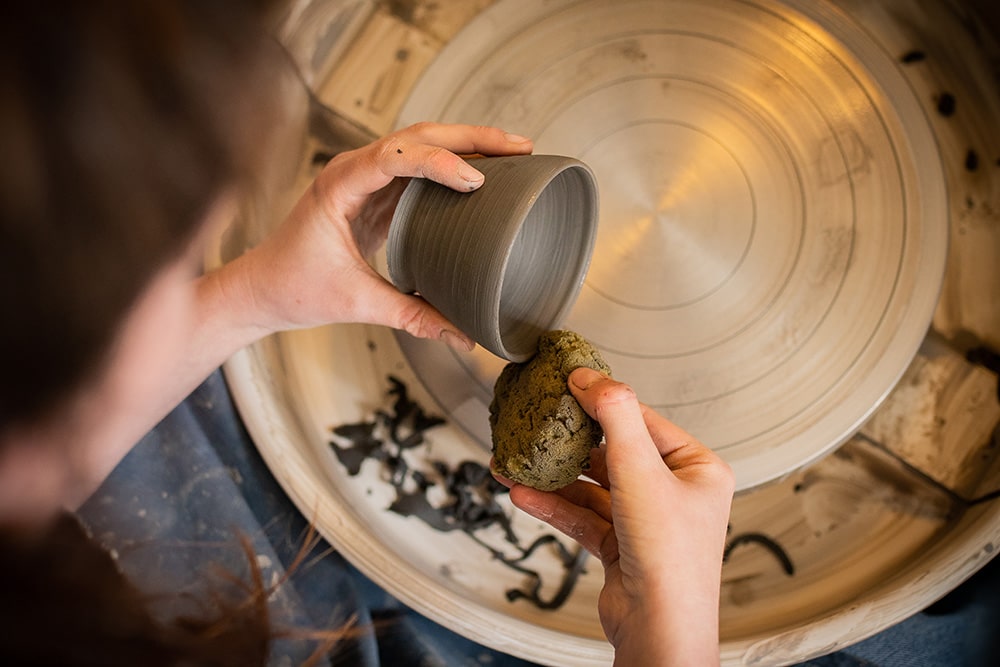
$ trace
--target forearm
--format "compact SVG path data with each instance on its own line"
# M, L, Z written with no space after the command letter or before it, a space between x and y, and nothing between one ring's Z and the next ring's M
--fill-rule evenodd
M96 432L95 443L82 449L86 450L85 458L79 466L79 487L70 503L72 508L85 501L136 443L230 356L247 345L271 332L260 323L247 278L253 263L250 257L244 256L223 267L194 280L192 309L183 326L184 330L179 338L183 343L162 352L165 356L156 363L168 369L167 373L157 374L144 384L118 400L115 409L106 411Z
M163 386L159 405L150 405L151 412L141 432L148 430L197 387L212 372L238 351L272 332L273 328L266 327L257 309L249 278L252 267L252 257L249 253L195 280L195 311L187 344L178 356L174 370Z
M149 398L147 415L137 414L135 432L139 437L151 428L200 384L210 374L236 352L273 331L261 322L249 279L253 270L252 252L196 279L194 285L196 298L187 343L178 353L171 375L165 379L158 394Z

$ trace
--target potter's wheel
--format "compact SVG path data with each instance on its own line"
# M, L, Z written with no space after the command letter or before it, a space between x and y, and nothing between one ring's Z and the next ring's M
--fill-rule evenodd
M484 11L446 46L413 89L399 117L399 126L425 119L495 125L535 138L537 152L571 155L588 163L597 174L602 202L597 245L584 288L566 323L599 346L618 378L632 384L645 402L698 436L733 465L739 490L773 480L823 455L851 435L895 384L923 339L937 300L947 249L947 217L943 175L923 109L892 60L841 14L815 3L702 2L538 2L509 0ZM486 412L498 366L485 351L461 357L432 343L405 340L406 354L434 395L487 450L490 446Z
M1000 341L1000 318L976 290L993 280L1000 247L992 216L1000 207L993 171L961 167L971 146L987 161L1000 153L995 131L995 91L983 93L982 61L950 59L969 26L951 14L906 0L853 4L851 17L829 2L440 0L380 4L362 0L296 2L285 36L307 80L338 117L334 127L378 135L417 120L488 122L535 138L537 151L579 156L597 172L603 200L597 250L579 302L566 323L600 345L618 377L634 385L645 400L714 447L735 467L742 490L734 502L730 545L746 535L764 536L783 548L793 572L758 542L741 542L723 568L720 627L723 664L786 664L828 652L886 628L945 594L990 558L1000 537L992 499L1000 480L1000 460L988 437L1000 419L995 375L968 363L950 341L924 339L936 303L935 330L946 335L968 330L985 340ZM370 578L417 611L478 642L543 664L606 665L612 658L595 613L602 575L592 561L563 606L547 611L503 596L525 578L499 565L465 534L439 531L388 510L395 496L383 470L367 461L353 476L330 450L330 426L366 419L386 406L387 375L399 378L423 407L449 421L429 436L426 457L451 463L489 458L486 407L501 362L483 351L462 355L376 327L335 326L276 335L239 354L226 365L227 380L254 441L282 486L323 535ZM314 151L330 151L329 136L310 118L309 129L292 124L277 146L302 146L293 168L280 164L225 238L216 260L241 252L276 222L315 174ZM937 117L933 104L943 79L960 100L956 119ZM562 569L549 553L540 552L529 565L546 576L548 596ZM512 513L515 529L529 540L549 529L520 513ZM902 65L898 56L913 47L928 48L927 64ZM938 293L949 240L948 281L940 303ZM502 545L502 535L482 533L483 540Z

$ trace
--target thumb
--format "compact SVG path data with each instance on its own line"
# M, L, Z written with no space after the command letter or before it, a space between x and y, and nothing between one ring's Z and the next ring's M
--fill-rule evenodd
M462 332L432 305L419 296L402 293L391 284L377 275L374 282L367 291L366 312L359 314L359 319L370 323L383 325L404 331L415 337L441 341L460 352L468 352L474 349L475 343L471 338Z
M610 478L613 485L616 471L626 474L636 471L660 470L665 467L645 423L642 408L633 389L628 385L613 380L592 369L583 367L575 370L569 375L569 388L583 409L603 427L607 444L606 459Z

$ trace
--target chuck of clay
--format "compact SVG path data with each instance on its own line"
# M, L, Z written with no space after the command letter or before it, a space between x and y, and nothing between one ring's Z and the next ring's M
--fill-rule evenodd
M554 490L572 483L589 465L591 448L599 446L603 436L601 426L583 410L569 391L567 384L569 374L578 367L585 366L609 375L610 369L598 350L580 335L569 331L551 331L540 337L538 354L526 363L511 363L504 368L496 382L490 409L493 451L493 469L499 474L513 481L541 490Z

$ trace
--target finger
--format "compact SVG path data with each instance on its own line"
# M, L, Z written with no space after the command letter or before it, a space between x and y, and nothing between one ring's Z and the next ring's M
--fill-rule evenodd
M576 541L589 552L604 561L608 554L602 554L602 548L606 548L609 536L613 535L612 524L590 509L576 505L558 494L540 491L521 485L515 485L510 491L510 499L515 506L530 515L548 524Z
M532 152L533 144L531 140L496 127L422 122L411 126L388 136L406 143L420 143L441 147L458 154L465 155L477 154L492 155L526 154Z
M595 483L583 480L578 480L553 492L567 500L575 505L589 509L608 522L612 522L611 498L607 489Z
M590 467L583 474L605 488L609 486L608 474L606 460L606 445L603 444L599 447L592 448L590 454Z
M578 480L567 486L551 492L562 497L575 505L590 509L610 523L612 519L610 495L606 489L596 484L582 480ZM518 484L495 471L492 457L489 464L490 472L496 480L509 490Z
M496 128L466 125L450 125L431 123L420 123L387 136L364 147L339 154L327 163L317 180L322 191L336 193L339 202L348 206L357 206L360 199L379 191L397 177L425 177L460 191L469 191L478 188L484 181L483 175L457 155L476 153L496 155L531 153L532 141Z
M614 486L616 470L624 475L645 474L663 467L663 461L651 437L644 418L642 408L633 390L627 385L617 382L594 370L583 367L573 371L569 378L569 388L585 411L600 423L604 431L607 444L605 454L610 483Z
M509 134L498 128L464 125L447 125L431 123L421 123L386 137L378 147L377 158L381 171L398 176L414 176L427 178L459 191L469 191L478 188L484 181L483 175L458 154L505 155L531 153L532 142L524 137Z

